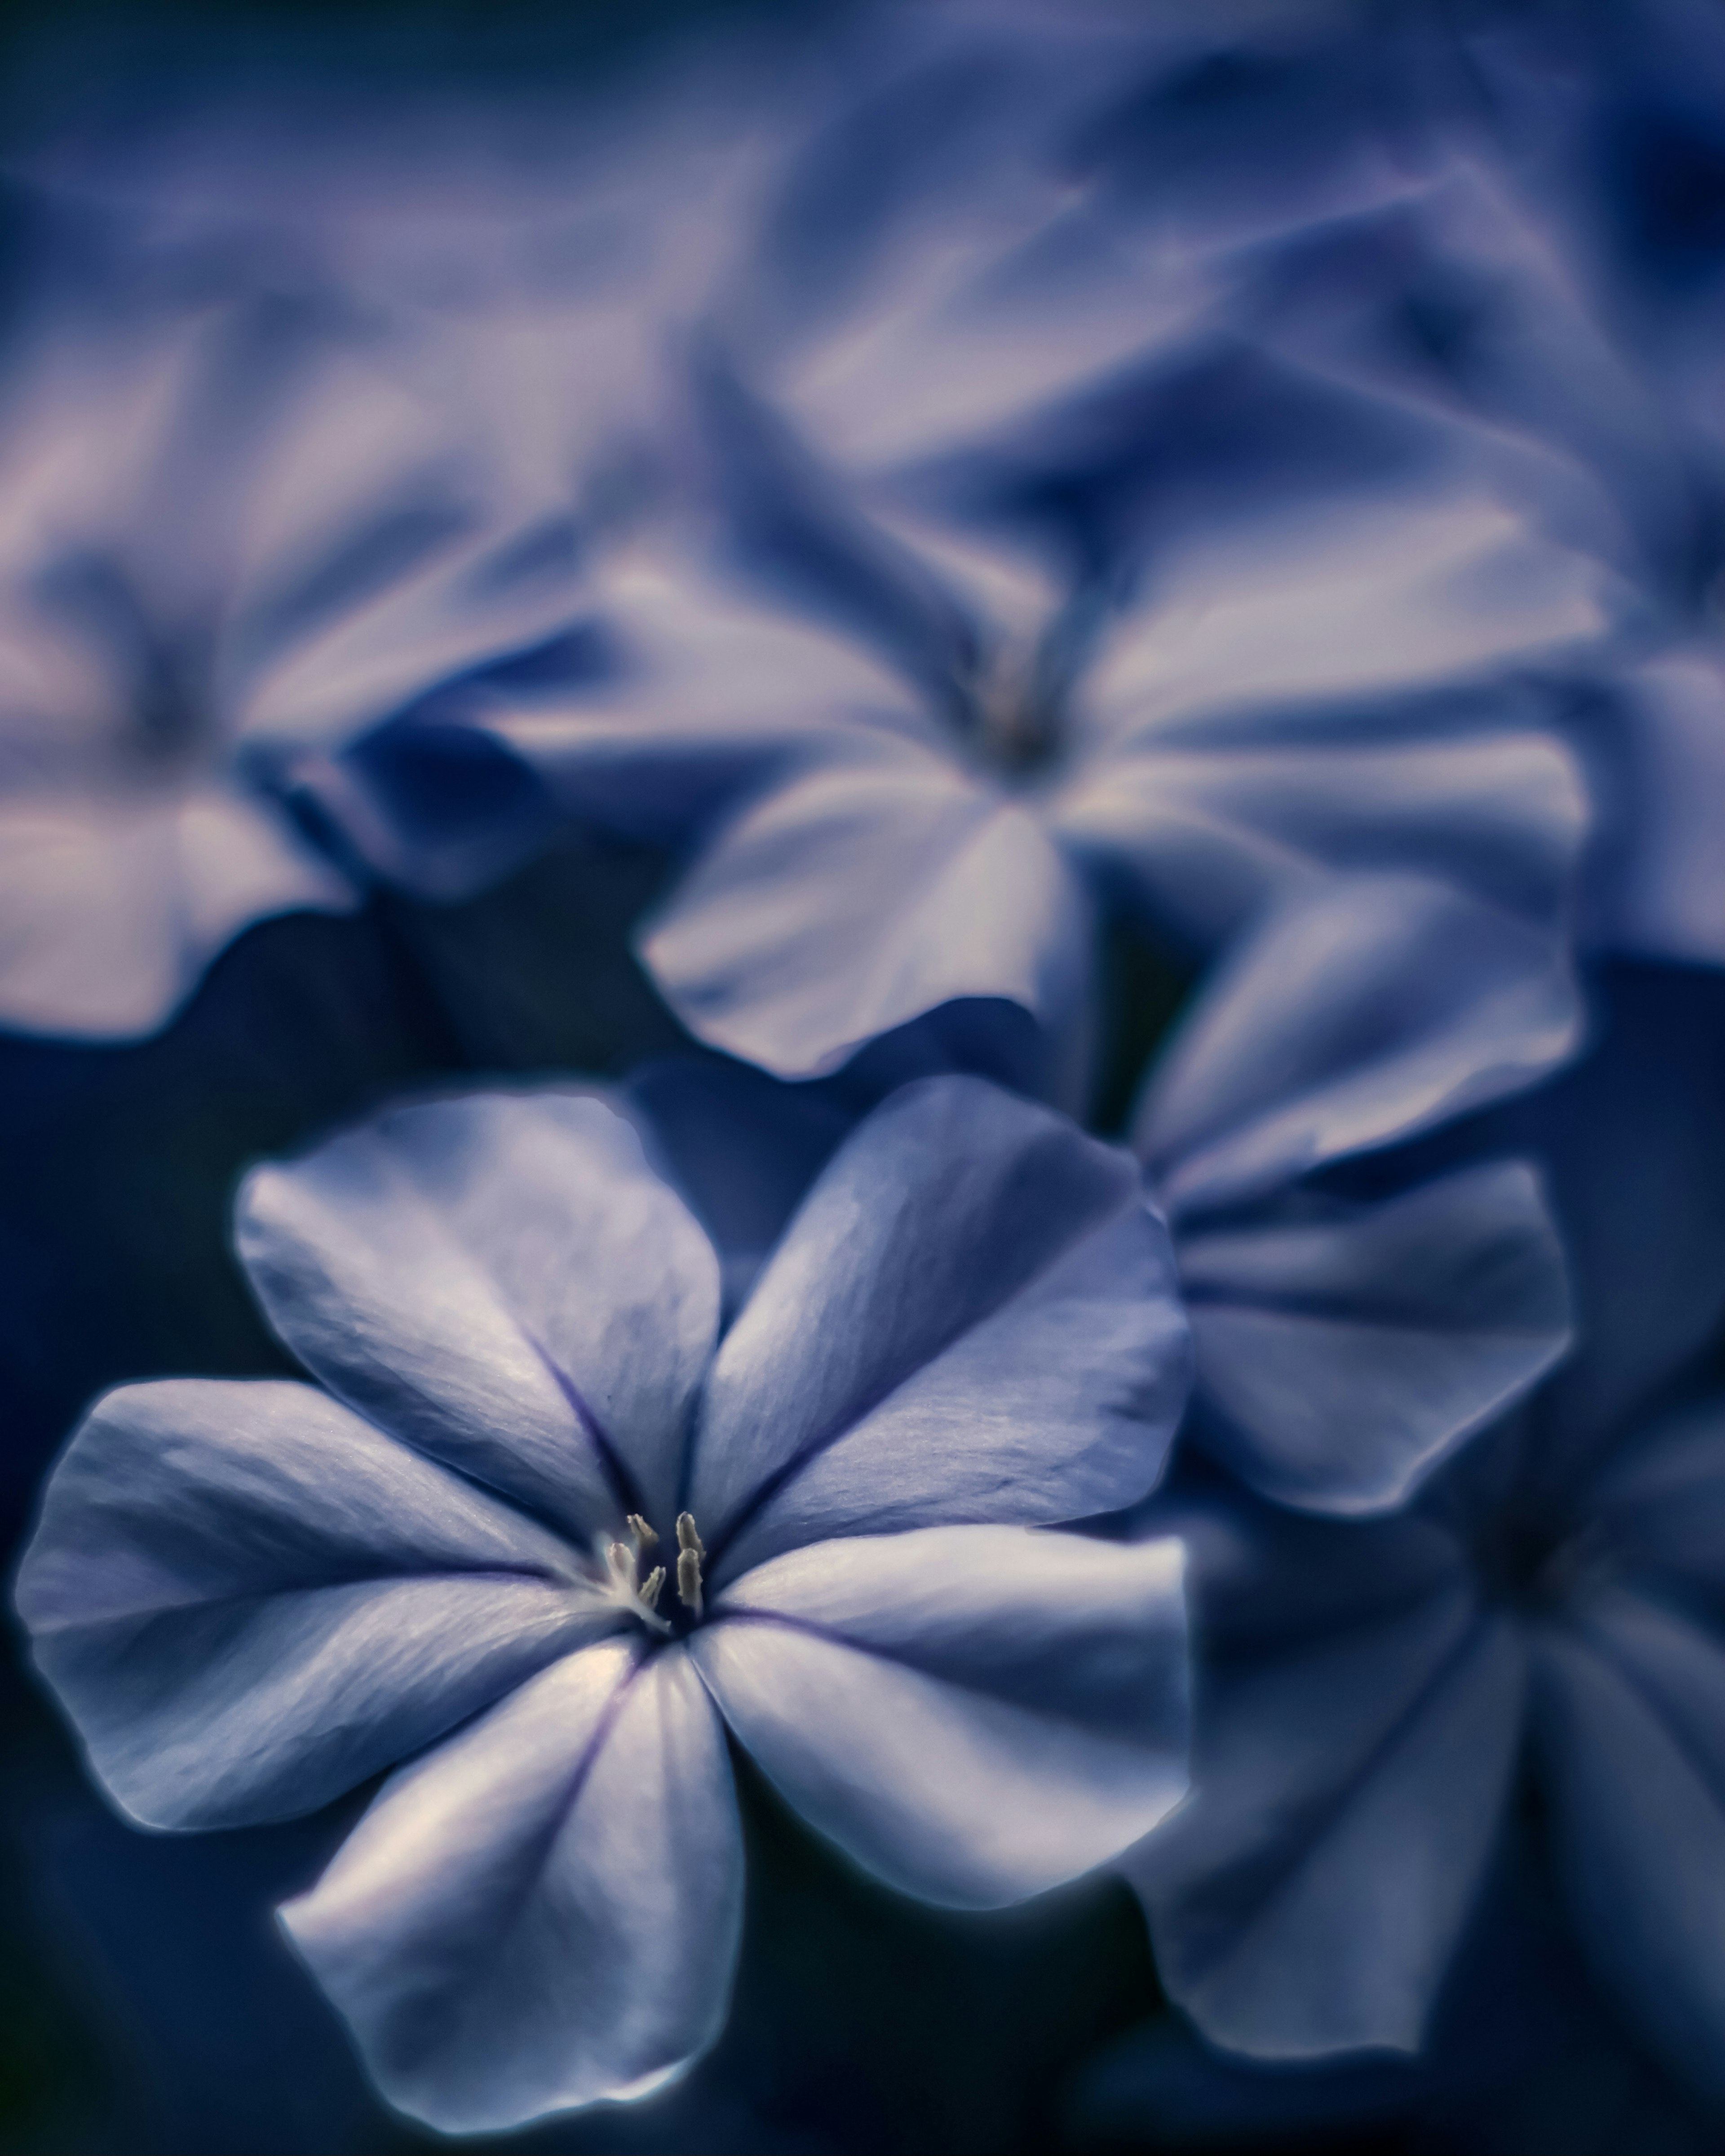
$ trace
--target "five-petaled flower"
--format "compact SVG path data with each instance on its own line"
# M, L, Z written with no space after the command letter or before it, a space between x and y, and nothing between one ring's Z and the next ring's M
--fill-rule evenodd
M1187 1391L1189 1353L1166 1238L1130 1158L982 1081L952 1077L905 1088L855 1131L814 1185L727 1332L714 1246L616 1109L591 1095L480 1096L394 1109L290 1165L256 1171L239 1203L239 1250L272 1322L323 1384L178 1381L122 1388L96 1404L54 1473L18 1589L39 1666L73 1716L99 1778L130 1815L156 1827L218 1827L302 1814L401 1761L326 1872L283 1917L393 2102L446 2129L484 2129L657 2085L710 2043L722 2020L742 1923L742 1849L726 1728L805 1818L880 1879L953 1907L1007 1904L1104 1863L1153 1828L1184 1791L1185 1625L1178 1543L1127 1547L1040 1529L1134 1502L1155 1482Z

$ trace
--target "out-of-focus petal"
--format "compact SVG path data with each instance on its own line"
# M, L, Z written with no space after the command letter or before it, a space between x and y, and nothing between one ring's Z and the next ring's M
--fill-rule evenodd
M1725 1091L1725 973L1619 965L1596 970L1589 986L1599 1039L1591 1052L1563 1081L1493 1117L1504 1141L1539 1147L1568 1254L1578 1317L1576 1349L1542 1392L1535 1409L1538 1455L1527 1466L1543 1494L1562 1509L1590 1462L1611 1451L1680 1374L1706 1355L1725 1315L1725 1123L1717 1109Z
M1164 1055L1137 1111L1133 1138L1163 1200L1176 1215L1244 1202L1342 1158L1414 1137L1444 1120L1533 1084L1575 1049L1582 1015L1562 936L1418 876L1347 876L1300 893L1276 910L1219 969Z
M101 1780L133 1817L156 1827L228 1826L307 1812L439 1736L571 1646L619 1621L554 1537L308 1386L275 1382L166 1381L109 1394L82 1425L52 1478L17 1591L39 1666L66 1705Z
M811 1190L722 1347L708 1382L687 1501L728 1575L779 1550L837 1534L957 1522L1058 1522L1118 1507L1141 1497L1157 1479L1189 1380L1189 1350L1163 1225L1143 1205L1128 1157L1086 1136L1065 1119L974 1078L932 1078L901 1090L857 1129Z
M1725 675L1712 649L1674 651L1633 670L1625 685L1628 708L1620 739L1625 768L1616 776L1621 798L1610 804L1621 824L1616 871L1601 900L1603 917L1591 925L1606 947L1652 958L1725 964L1725 865L1718 836L1725 823Z
M689 1055L665 1058L632 1071L620 1097L640 1118L649 1148L699 1217L721 1260L727 1318L741 1306L769 1254L814 1179L852 1127L855 1117L817 1089L788 1086L739 1064Z
M711 546L701 534L677 530L623 550L595 572L591 588L613 675L576 696L498 695L475 721L526 762L571 813L644 837L674 837L778 767L834 743L932 735L916 692L890 653L716 568Z
M1326 1512L1363 1513L1396 1506L1455 1448L1522 1397L1567 1349L1571 1322L1562 1248L1533 1170L1521 1163L1502 1163L1452 1174L1379 1204L1348 1206L1315 1218L1300 1211L1186 1235L1179 1246L1181 1282L1192 1322L1202 1396L1221 1414L1208 1442L1245 1481L1276 1502Z
M221 785L206 785L184 794L22 793L0 803L0 1024L69 1036L104 1040L144 1033L162 1024L197 984L211 957L244 926L261 916L304 908L342 912L357 902L352 883L310 849L274 809Z
M1382 740L1385 706L1490 677L1507 663L1524 666L1597 634L1606 625L1599 568L1586 558L1542 539L1504 504L1483 493L1327 506L1321 503L1202 541L1159 565L1150 604L1123 613L1085 685L1091 723L1111 741L1199 747L1216 730L1266 747L1304 737L1323 713Z
M643 940L643 954L674 1009L702 1039L788 1078L814 1076L836 1069L872 1039L955 998L999 998L1021 1004L1056 1035L1076 1026L1088 983L1091 913L1081 883L1031 813L933 758L908 750L891 758L835 762L805 774L745 812L709 847Z
M1200 1678L1189 1845L1183 1849L1176 1821L1167 1849L1147 1845L1141 1881L1165 1987L1213 2043L1258 2057L1293 2059L1368 2049L1416 2051L1499 1828L1518 1739L1523 1675L1522 1644L1512 1627L1474 1618L1455 1592L1435 1595L1399 1620L1306 1643L1231 1681Z
M1158 918L1189 939L1209 945L1313 871L1420 872L1536 918L1549 917L1573 880L1587 819L1575 762L1554 737L1507 725L1500 731L1422 735L1410 726L1396 742L1339 737L1312 713L1284 714L1283 737L1143 746L1095 759L1059 795L1052 811L1059 831L1082 851L1122 870Z
M1019 1900L1094 1867L1158 1825L1185 1791L1185 1621L1178 1543L1117 1544L999 1527L965 1527L818 1544L777 1558L733 1582L692 1644L694 1659L733 1729L795 1809L857 1861L895 1887L949 1906L990 1907Z
M742 1844L721 1723L685 1654L673 1649L640 1664L632 1644L593 1646L547 1670L462 1733L390 1780L314 1889L281 1912L290 1935L352 2028L368 2067L388 2101L444 2132L502 2131L556 2109L649 2093L684 2068L719 2032L741 1932Z
M1629 1594L1604 1596L1584 1615L1582 1630L1552 1627L1543 1633L1535 1661L1535 1722L1561 1871L1596 1978L1681 2075L1717 2095L1725 2091L1725 1746L1721 1741L1719 1702L1725 1682L1725 1650L1686 1622Z
M663 1515L674 1502L689 1403L712 1348L719 1309L718 1260L682 1200L646 1166L634 1130L602 1101L575 1094L475 1096L392 1110L290 1164L256 1169L242 1190L236 1233L240 1253L271 1322L302 1360L340 1395L414 1445L584 1534L618 1524L627 1509Z
M1649 1428L1639 1429L1590 1482L1586 1499L1589 1521L1596 1521L1615 1561L1638 1574L1653 1573L1677 1583L1688 1598L1710 1601L1725 1614L1725 1406L1715 1399L1672 1413Z

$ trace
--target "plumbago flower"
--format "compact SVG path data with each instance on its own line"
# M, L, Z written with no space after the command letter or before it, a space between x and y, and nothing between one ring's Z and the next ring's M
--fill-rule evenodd
M401 729L441 685L516 661L567 614L569 531L511 525L388 326L314 301L256 293L165 313L112 338L39 337L0 419L0 1024L92 1039L137 1034L163 1022L228 938L256 918L297 907L341 911L356 903L366 871L359 823L335 846L314 844L291 799L352 758L348 794L382 798ZM469 829L444 835L465 873L495 866L522 810L520 777L468 757ZM437 880L436 832L414 834L410 819L379 868Z
M1570 1319L1563 1254L1536 1173L1527 1162L1507 1158L1430 1176L1365 1199L1335 1188L1335 1173L1519 1091L1568 1036L1565 1000L1553 983L1540 1034L1515 955L1481 946L1470 910L1422 879L1380 875L1343 878L1276 907L1219 966L1151 1066L1131 1133L1155 1202L1168 1218L1194 1333L1198 1377L1190 1435L1264 1497L1306 1511L1357 1514L1389 1510L1536 1383L1569 1346Z
M483 1096L398 1109L246 1184L238 1213L240 1252L272 1322L324 1385L176 1382L123 1388L97 1403L54 1472L17 1589L39 1666L70 1712L103 1785L141 1824L211 1828L299 1815L402 1760L320 1881L283 1918L393 2102L446 2129L483 2129L660 2085L717 2034L738 1944L743 1874L726 1727L798 1810L863 1866L901 1889L958 1907L1009 1903L1107 1861L1155 1825L1183 1792L1183 1625L1179 1551L1036 1531L1134 1498L1154 1482L1187 1387L1187 1343L1163 1236L1127 1158L980 1081L951 1077L904 1089L855 1131L825 1166L722 1338L718 1255L624 1117L593 1096Z
M1420 878L1344 878L1277 907L1214 970L1154 1058L1130 1126L1152 1201L1168 1219L1195 1349L1195 1383L1182 1436L1274 1502L1307 1512L1359 1516L1394 1509L1549 1372L1573 1337L1565 1261L1538 1172L1528 1160L1505 1158L1423 1175L1404 1173L1367 1195L1336 1187L1383 1152L1519 1091L1528 1065L1491 993L1520 996L1512 972L1493 979L1466 916ZM856 1073L813 1086L777 1082L756 1070L685 1058L651 1065L630 1081L725 1259L728 1293L739 1297L801 1191L855 1116Z
M1616 985L1616 1033L1600 1055L1522 1120L1543 1127L1575 1260L1583 1348L1534 1397L1466 1448L1410 1509L1389 1519L1348 1526L1272 1510L1211 1478L1149 1508L1157 1531L1188 1537L1201 1650L1192 1799L1165 1835L1127 1861L1148 1910L1163 1984L1212 2042L1264 2059L1298 2060L1358 2050L1416 2051L1503 1830L1519 1772L1532 1777L1578 1934L1601 1985L1667 2060L1707 2092L1721 2092L1725 1982L1717 1891L1725 1835L1718 1796L1725 1690L1725 1413L1714 1357L1725 1298L1725 1162L1714 1103L1722 1070L1718 998L1697 999L1695 983L1625 976Z
M1241 309L1256 337L1333 376L1538 438L1572 464L1586 490L1570 492L1564 527L1573 544L1592 552L1620 583L1620 633L1591 654L1570 732L1589 773L1596 825L1583 885L1578 934L1594 948L1717 964L1725 956L1725 898L1714 835L1725 798L1725 647L1719 634L1720 502L1725 482L1718 443L1624 336L1590 281L1585 254L1551 215L1484 155L1457 152L1384 203L1261 252L1240 274Z
M580 814L690 839L691 866L644 938L644 958L683 1022L706 1040L786 1077L831 1071L870 1040L958 998L999 998L1026 1009L1045 1030L1056 1085L1081 1060L1098 909L1117 901L1147 913L1167 932L1208 947L1291 885L1315 875L1394 865L1427 875L1472 915L1495 973L1520 969L1527 1011L1499 1006L1510 1033L1548 1032L1553 982L1564 972L1564 896L1584 820L1574 764L1549 730L1541 670L1599 624L1596 571L1537 536L1451 461L1455 439L1420 439L1437 470L1378 493L1318 490L1162 536L1137 598L1120 601L1007 545L861 513L728 377L710 377L709 420L727 477L716 531L661 530L611 561L598 578L616 664L588 692L491 706L483 721ZM1250 367L1214 383L1220 404L1249 403Z

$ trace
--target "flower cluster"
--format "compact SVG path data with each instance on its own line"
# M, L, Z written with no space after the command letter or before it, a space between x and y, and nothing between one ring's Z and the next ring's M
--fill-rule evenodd
M1587 1983L1692 2106L1725 2104L1725 420L1714 361L1725 265L1725 29L1695 8L1146 11L880 1L790 32L710 28L598 88L557 67L361 95L320 69L33 148L12 206L23 294L0 410L0 1046L123 1062L199 1032L227 975L295 914L405 974L434 1051L388 1050L233 1152L232 1251L276 1346L195 1379L72 1362L89 1404L45 1480L14 1583L33 1663L119 1812L147 1829L250 1828L367 1799L280 1919L388 2103L443 2132L491 2132L670 2084L720 2042L745 1938L747 1790L762 1783L850 1868L926 1904L981 1911L1096 1876L1142 1909L1162 1993L1209 2051L1261 2074L1428 2051L1510 1873L1541 1881ZM628 913L634 1019L606 1005L581 1060L484 1045L488 986L526 968L556 1010ZM350 1051L310 1022L308 1061Z

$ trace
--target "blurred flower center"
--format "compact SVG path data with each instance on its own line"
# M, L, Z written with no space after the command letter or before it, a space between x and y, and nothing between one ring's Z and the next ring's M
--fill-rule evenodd
M1027 644L1005 639L982 651L963 690L968 732L974 747L992 770L1013 776L1029 775L1053 761L1061 745L1065 681L1046 642Z

